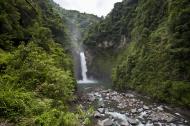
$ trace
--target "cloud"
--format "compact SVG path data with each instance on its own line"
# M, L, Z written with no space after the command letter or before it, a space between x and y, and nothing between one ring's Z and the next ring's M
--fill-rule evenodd
M114 5L114 3L122 1L123 0L53 0L57 3L62 7L66 9L74 10L78 10L78 11L87 13L94 14L100 16L105 16L110 12Z

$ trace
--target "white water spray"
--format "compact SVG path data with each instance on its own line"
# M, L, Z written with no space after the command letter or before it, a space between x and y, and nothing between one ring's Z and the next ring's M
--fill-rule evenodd
M89 80L87 77L87 69L86 60L84 52L80 52L80 56L81 66L82 80L79 80L78 83L95 83L97 82L93 80Z
M81 61L81 65L82 75L83 81L87 81L87 74L86 76L87 70L86 61L85 57L84 52L82 52L80 53Z

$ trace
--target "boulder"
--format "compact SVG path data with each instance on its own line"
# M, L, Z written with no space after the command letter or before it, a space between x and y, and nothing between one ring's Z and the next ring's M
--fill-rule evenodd
M106 126L112 126L113 122L111 119L108 118L102 121L104 122L103 125Z

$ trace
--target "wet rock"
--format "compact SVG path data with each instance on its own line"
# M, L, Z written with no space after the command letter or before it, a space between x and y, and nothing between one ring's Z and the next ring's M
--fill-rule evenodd
M140 113L143 111L143 108L141 108L137 110L139 114Z
M97 118L101 118L102 117L101 112L100 114L97 110L94 114L94 117Z
M150 108L148 106L144 105L143 104L143 109L148 110Z
M101 98L103 96L98 92L94 93L95 96Z
M106 113L110 110L108 108L105 108L104 113Z
M125 115L127 116L131 115L130 114L126 112Z
M98 108L98 113L99 111L102 115L103 114L105 109L103 108Z
M100 120L99 119L97 125L99 126L103 126L103 124L104 122Z
M133 98L135 96L132 94L125 94L126 97Z
M120 126L129 126L129 123L126 121L122 121L120 124Z
M109 89L107 90L100 91L103 93L109 93L111 91Z
M105 97L106 100L110 100L109 99L108 95L107 97Z
M164 110L162 105L160 106L159 106L156 108L160 111L163 111Z
M126 121L127 121L126 115L124 114L123 114L116 112L108 112L107 114L114 118L115 120Z
M168 126L178 126L176 124L172 123Z
M112 108L109 109L110 112L114 112L114 109Z
M104 101L101 99L99 99L98 104L98 105L100 108L103 107L101 108L105 107Z
M129 118L127 119L130 124L133 125L137 125L138 124L138 120L137 122L136 119Z
M126 107L127 106L123 103L119 103L121 104L118 104L117 108L122 109Z
M153 112L150 116L150 120L151 118L153 122L164 121L166 121L168 123L174 122L175 120L174 116L168 113L162 112Z
M144 119L142 118L147 118L149 116L147 112L145 111L143 112L141 112L139 118Z
M131 111L132 113L136 113L137 112L136 107L135 109L131 109Z
M174 117L170 116L166 116L164 120L169 123L174 122L176 119Z
M106 126L112 126L113 122L111 119L106 119L102 121L104 122L103 125Z
M153 123L154 126L162 126L162 124L158 122L157 123Z
M146 120L142 119L144 118L139 118L139 120L142 124L146 124Z
M93 94L89 94L88 97L88 101L92 102L95 101L96 98L95 97Z
M178 113L175 113L175 115L180 116L182 116Z

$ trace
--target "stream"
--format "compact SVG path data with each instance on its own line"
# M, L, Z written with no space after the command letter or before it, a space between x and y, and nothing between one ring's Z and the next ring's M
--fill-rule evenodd
M84 52L80 53L81 64L81 68L82 80L78 80L78 93L79 103L85 108L83 109L88 109L89 106L93 106L95 110L94 114L92 115L93 125L91 126L148 126L190 126L190 121L189 117L185 116L178 111L166 105L152 102L150 98L146 96L141 96L141 95L131 91L127 91L123 93L118 92L111 89L111 83L103 83L93 80L89 80L87 76L87 69L85 57Z
M89 106L94 106L95 110L93 117L93 126L134 126L132 125L139 126L190 126L189 119L189 118L182 115L172 108L166 105L151 102L150 98L146 97L145 98L133 92L129 91L125 93L120 93L115 91L108 88L108 85L104 86L103 87L103 83L91 84L78 84L78 91L80 99L80 102L87 110Z

